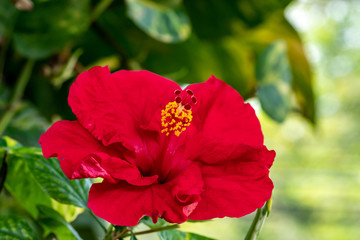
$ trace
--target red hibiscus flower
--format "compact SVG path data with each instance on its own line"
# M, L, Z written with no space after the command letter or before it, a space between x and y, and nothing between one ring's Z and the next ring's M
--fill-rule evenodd
M245 103L239 94L228 85L212 76L205 83L193 84L182 90L177 83L147 71L119 71L111 74L107 67L96 67L79 75L71 87L68 100L77 121L59 121L52 125L48 131L41 136L40 141L45 158L57 157L66 176L71 179L101 177L104 181L92 185L89 195L88 206L98 216L116 225L133 226L145 215L152 217L154 222L160 217L171 223L180 223L189 219L196 220L204 220L219 217L239 217L248 214L261 207L271 196L273 185L268 175L276 152L267 150L263 143L263 137L259 122L251 106Z

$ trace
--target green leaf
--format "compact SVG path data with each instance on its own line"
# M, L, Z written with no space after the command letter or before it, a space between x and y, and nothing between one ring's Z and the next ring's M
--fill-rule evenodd
M288 50L289 58L293 76L293 87L297 101L299 105L299 109L303 116L309 119L312 123L316 123L316 118L315 99L312 84L312 74L310 69L310 65L307 59L301 42L299 41L292 40L288 42Z
M248 41L252 43L257 51L262 50L275 41L279 39L284 39L287 44L288 59L291 67L292 77L292 88L295 97L294 101L296 108L305 118L309 119L312 123L316 123L315 100L312 85L312 76L309 63L305 55L301 40L299 35L296 31L285 18L283 12L275 12L271 18L264 24L249 33L246 37Z
M136 236L134 235L133 231L131 231L131 235L130 240L137 240Z
M160 218L158 219L157 223L153 223L152 219L148 216L143 217L140 221L142 223L149 227L149 228L154 229L170 225L170 224L166 222L166 221Z
M13 25L14 19L15 21L16 10L14 6L15 5L10 2L12 1L0 1L0 36L4 36L9 28L9 26Z
M43 132L44 133L49 125L49 122L42 116L40 114L35 107L28 103L23 102L15 114L12 120L6 129L5 134L13 137L20 141L27 146L38 146L38 140Z
M38 210L36 209L36 205L39 204L51 206L51 199L43 190L27 167L26 161L22 158L9 153L8 158L8 170L7 177L5 183L5 187L11 194L19 203L23 207L35 218L38 216Z
M0 219L0 240L37 240L38 238L34 230L30 227L28 223L22 219L19 218L14 216L1 216Z
M14 33L14 41L15 47L20 53L29 58L34 59L38 59L47 57L61 50L67 43L78 35L82 33L88 28L90 19L89 0L80 0L74 1L70 0L54 1L47 1L35 0L33 10L29 12L21 12L17 20Z
M166 239L175 240L215 240L210 238L196 234L192 233L186 233L180 230L175 229L171 229L169 230L159 231L158 234L161 240L168 240ZM146 216L140 220L143 224L147 225L149 228L154 229L174 225L170 223L169 223L164 220L159 218L157 223L155 225L152 221L150 217Z
M19 148L16 152L17 155L26 158L28 166L33 175L41 186L49 195L60 203L69 204L87 209L87 205L88 193L91 183L90 179L72 180L70 181L64 174L59 165L59 161L55 158L46 159L43 157L40 149L32 148Z
M161 240L185 240L186 234L183 232L179 230L173 229L169 230L166 230L158 232L158 234Z
M22 148L20 144L14 140L8 137L3 137L0 141L0 150L4 149L8 149L8 159L7 157L8 168L5 187L18 202L22 206L36 219L38 215L37 205L44 205L50 207L60 213L66 220L70 222L74 220L78 214L79 214L84 210L73 206L61 204L50 197L43 189L37 181L32 172L29 170L28 165L29 161L27 157L22 156L20 152L28 152L25 154L31 154L38 153L39 149L26 148Z
M286 42L282 41L276 41L264 50L257 61L256 70L256 75L259 85L257 94L263 109L271 118L278 122L284 121L286 116L290 112L291 83L292 79L291 70L288 59Z
M216 239L206 237L204 236L193 233L186 233L186 237L185 240L214 240Z
M128 13L129 17L133 20L136 25L145 32L152 37L162 42L169 43L173 43L182 41L186 39L190 35L191 31L190 23L186 13L179 7L180 3L175 7L171 7L168 5L175 5L173 4L161 4L155 1L143 0L126 0L127 5L128 9Z
M10 150L8 149L13 149L21 147L22 145L18 142L11 138L7 136L4 136L4 137L0 139L0 147L5 147L3 148Z
M38 205L37 208L38 208L39 214L38 221L40 221L43 225L47 226L50 230L53 229L58 229L62 226L64 226L71 232L72 236L65 235L67 233L63 234L67 237L67 239L72 239L73 238L78 240L82 240L77 231L73 228L71 224L66 221L60 214L51 208L47 206L43 205ZM60 239L61 237L57 234Z
M154 49L148 49L149 53L142 64L145 68L166 76L181 83L187 83L204 82L212 75L225 81L241 94L244 98L248 97L255 85L255 77L252 57L252 53L241 43L242 39L236 37L215 41L211 41L203 42L193 36L187 41L177 45L171 45L159 43L150 43Z

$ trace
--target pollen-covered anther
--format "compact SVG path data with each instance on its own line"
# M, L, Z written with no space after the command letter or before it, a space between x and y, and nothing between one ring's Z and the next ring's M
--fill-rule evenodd
M179 103L177 100L178 96L175 101L171 102L168 103L162 111L161 114L161 122L162 128L161 132L166 134L168 136L172 133L174 133L176 137L177 136L178 136L187 129L191 122L193 117L192 115L191 106L189 105L183 105L181 101Z

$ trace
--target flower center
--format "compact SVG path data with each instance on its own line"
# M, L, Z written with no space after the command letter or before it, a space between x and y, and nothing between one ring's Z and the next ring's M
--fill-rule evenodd
M191 105L196 103L197 101L192 91L190 90L186 90L186 93L180 90L175 90L175 97L174 101L168 103L162 111L161 114L161 122L162 128L161 132L166 134L168 136L173 133L178 136L189 126L193 118L191 109Z

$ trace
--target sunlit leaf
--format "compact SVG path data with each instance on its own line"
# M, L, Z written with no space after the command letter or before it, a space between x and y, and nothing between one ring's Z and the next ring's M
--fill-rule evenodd
M259 85L257 94L263 109L270 117L276 121L280 122L284 121L287 114L289 113L290 109L291 84L292 78L290 66L288 60L286 43L283 41L276 41L263 51L258 60L256 67L256 74Z
M18 217L12 216L1 216L0 219L0 240L37 240L38 238L35 232L29 225L26 221Z
M173 7L169 7L169 5L158 3L160 2L145 0L126 0L127 5L128 9L128 13L129 17L133 20L136 25L152 37L158 40L163 42L170 43L182 41L186 39L189 35L191 31L190 23L186 14L179 6Z

